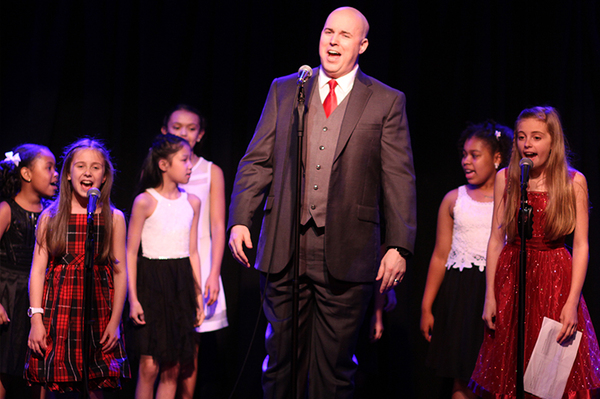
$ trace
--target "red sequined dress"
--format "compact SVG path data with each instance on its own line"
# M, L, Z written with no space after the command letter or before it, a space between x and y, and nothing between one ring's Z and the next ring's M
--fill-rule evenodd
M497 304L496 321L496 330L492 331L486 328L484 339L470 385L475 392L484 398L505 399L516 397L516 376L518 297L518 268L520 256L520 240L518 236L513 242L505 245L499 257L494 284ZM564 244L564 238L550 242L544 239L545 213L548 197L547 192L528 192L528 202L533 206L533 238L527 241L525 340L525 369L526 369L538 336L544 316L558 321L570 290L572 269L572 259ZM585 301L581 295L578 311L578 330L583 334L578 352L562 398L568 399L597 397L600 386L600 352L596 336ZM526 393L525 398L536 397Z
M87 214L71 214L67 234L67 252L63 257L50 259L46 272L43 299L44 314L43 321L46 331L47 348L42 358L28 351L24 376L30 383L43 384L50 390L59 392L82 391L83 367L82 345L83 341L83 297L84 267ZM99 264L95 263L93 267L93 293L91 316L94 321L91 325L92 333L89 367L89 380L90 390L118 388L120 384L120 377L130 378L129 365L121 336L115 349L109 352L103 352L99 342L110 320L114 290L112 263ZM98 214L95 223L96 255L100 250L103 239L104 214Z

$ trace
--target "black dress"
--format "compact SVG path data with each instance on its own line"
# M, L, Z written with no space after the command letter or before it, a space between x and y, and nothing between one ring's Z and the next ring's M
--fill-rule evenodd
M35 229L40 213L27 211L19 206L14 200L6 200L11 209L11 222L8 229L2 236L0 243L0 303L7 312L10 322L6 324L0 325L0 373L16 376L22 376L27 349L27 343L30 327L30 322L27 316L27 310L29 306L28 287L28 281L35 243Z

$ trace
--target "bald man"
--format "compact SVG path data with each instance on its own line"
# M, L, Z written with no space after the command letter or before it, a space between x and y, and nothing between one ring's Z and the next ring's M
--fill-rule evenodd
M401 282L406 269L406 260L413 252L416 229L416 195L412 154L403 94L364 74L358 67L358 57L367 50L369 25L365 17L355 8L344 7L335 10L329 15L322 30L319 47L321 65L306 84L306 137L303 170L300 234L300 283L298 397L319 398L348 398L353 396L356 365L352 360L360 327L377 279L382 293ZM264 309L269 325L266 336L267 366L263 374L264 398L290 398L291 320L295 210L295 179L297 115L294 111L297 74L273 80L260 120L246 153L239 164L232 197L228 227L230 233L229 246L235 259L246 266L251 266L243 249L253 247L249 230L253 213L267 195L255 267L261 271L261 286L267 290ZM382 225L388 250L381 259L380 252Z

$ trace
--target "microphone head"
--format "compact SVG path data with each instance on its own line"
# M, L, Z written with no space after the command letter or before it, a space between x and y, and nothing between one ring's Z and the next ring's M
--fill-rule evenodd
M304 65L300 67L298 71L298 75L301 76L304 71L306 74L306 79L310 78L312 76L313 72L312 68L311 67L307 65Z
M100 196L100 190L94 186L87 191L87 197L89 198L93 196L98 197Z
M519 163L520 167L527 166L530 168L534 167L533 166L533 162L531 159L527 158L522 158L520 162Z

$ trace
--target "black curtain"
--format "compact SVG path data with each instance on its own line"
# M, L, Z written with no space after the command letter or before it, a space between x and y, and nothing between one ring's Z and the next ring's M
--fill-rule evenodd
M564 128L574 153L573 165L587 176L590 193L590 263L584 292L594 323L600 323L600 300L593 287L600 276L597 246L600 237L599 218L592 205L599 202L599 170L600 61L599 6L592 0L561 2L408 0L400 2L348 1L308 1L297 3L274 1L217 2L197 1L1 1L0 5L0 151L5 152L24 141L47 145L59 157L63 147L84 134L104 138L119 169L113 196L115 204L128 213L138 172L153 136L158 134L165 111L177 102L187 102L203 110L209 124L201 153L224 169L228 199L237 164L252 136L272 78L295 72L303 64L317 66L319 33L329 12L341 5L353 5L364 13L371 25L369 48L359 61L364 72L406 93L418 186L418 243L406 280L397 289L399 306L388 315L384 341L380 342L377 381L382 394L419 398L445 397L445 386L423 365L428 345L418 332L420 305L429 259L434 245L437 208L446 192L464 183L455 142L468 121L479 122L490 118L511 127L521 109L535 105L553 105L561 112ZM223 270L230 326L221 336L220 368L226 369L218 379L220 396L226 397L244 358L259 309L258 273L238 266L226 252ZM262 320L236 398L259 398L264 325ZM200 363L209 368L216 361L201 356Z

